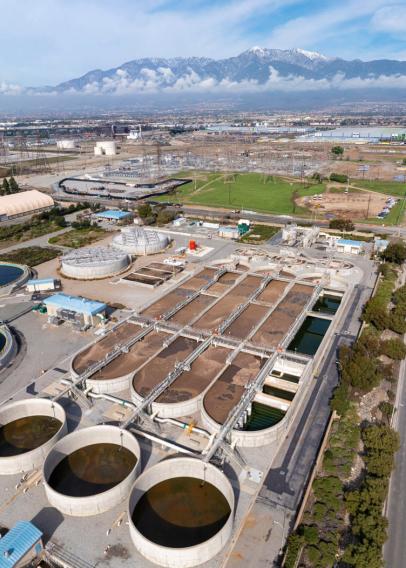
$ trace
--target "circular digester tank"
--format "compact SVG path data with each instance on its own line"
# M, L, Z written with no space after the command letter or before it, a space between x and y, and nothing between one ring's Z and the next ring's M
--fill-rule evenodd
M49 450L59 439L67 433L66 415L61 405L46 399L35 398L21 401L13 402L0 407L0 475L17 474L41 467Z
M115 506L128 496L131 486L140 471L140 450L138 442L132 434L115 426L100 425L79 430L62 439L49 453L44 463L43 472L45 490L49 503L65 514L73 516L90 516L105 512Z
M170 240L167 235L153 230L146 230L140 227L124 227L119 235L114 237L112 243L113 247L129 254L138 256L154 254L161 252L169 245Z
M102 279L118 274L126 270L130 264L130 259L128 255L109 247L86 247L70 251L63 255L61 262L61 271L66 277L82 280Z
M131 537L135 546L142 555L152 562L165 567L184 568L195 566L208 561L219 553L231 536L234 514L234 494L231 484L225 475L214 466L193 458L182 457L165 460L146 470L135 482L129 500L129 524Z

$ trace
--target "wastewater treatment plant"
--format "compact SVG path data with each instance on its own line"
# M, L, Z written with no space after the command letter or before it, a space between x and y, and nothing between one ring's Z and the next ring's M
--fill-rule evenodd
M136 268L127 266L127 253L117 248L108 251L95 247L103 262L98 262L96 279L112 275L111 288L120 281L148 299L110 323L102 322L70 356L39 377L31 377L28 385L0 405L0 492L16 494L0 511L0 523L15 523L23 516L51 526L49 552L69 565L88 568L101 562L112 568L134 565L151 568L155 565L177 568L202 565L207 568L224 566L232 544L286 438L294 435L314 386L324 379L321 370L332 348L333 342L354 306L354 290L363 277L362 268L342 258L312 259L301 254L289 255L235 247L231 255L169 269L162 257ZM89 250L65 257L62 270L90 271ZM116 276L126 268L139 277L125 283L126 276ZM4 348L8 327L0 328L0 354ZM143 279L160 279L161 283L146 284ZM37 322L45 317L37 312Z

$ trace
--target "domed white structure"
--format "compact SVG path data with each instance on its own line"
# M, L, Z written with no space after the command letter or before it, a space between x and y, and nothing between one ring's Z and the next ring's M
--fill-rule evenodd
M155 254L163 251L168 245L170 241L169 237L166 235L153 230L146 230L140 227L124 227L120 234L113 238L113 247L132 255L144 255Z
M86 247L76 250L70 251L63 255L61 262L61 271L63 275L75 279L86 280L106 278L120 273L127 269L131 262L128 254L122 252L108 247Z

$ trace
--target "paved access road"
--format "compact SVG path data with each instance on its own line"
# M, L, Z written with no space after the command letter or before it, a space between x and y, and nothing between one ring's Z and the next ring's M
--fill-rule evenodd
M353 342L359 330L362 306L370 296L377 274L372 271L365 274L363 281L354 291L343 320L339 325L338 331L329 350L323 360L314 386L281 446L250 513L247 517L243 528L235 543L225 564L226 568L260 568L279 566L280 554L292 525L314 463L330 413L329 402L332 392L338 381L336 357L338 347L344 343Z

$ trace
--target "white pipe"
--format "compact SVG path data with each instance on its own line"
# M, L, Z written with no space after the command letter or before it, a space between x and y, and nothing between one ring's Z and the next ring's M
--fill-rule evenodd
M195 452L191 450L190 451L176 444L144 432L135 428L134 428L141 436L176 450L183 453L194 455L207 452L213 441L213 435L202 429L198 428L194 428L197 432L201 433L209 438L209 444L200 452ZM133 403L109 394L101 393L96 393L89 391L86 395L96 399L104 399L124 406L135 410L138 407ZM187 427L187 424L174 419L166 419L155 417L158 422L168 422L183 428Z

